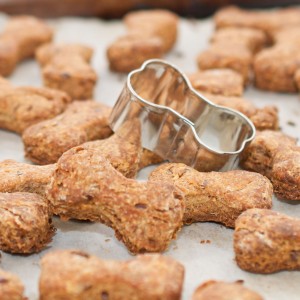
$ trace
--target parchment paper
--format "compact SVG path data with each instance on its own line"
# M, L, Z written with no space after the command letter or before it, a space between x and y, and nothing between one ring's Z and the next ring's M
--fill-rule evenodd
M262 294L265 299L280 300L286 299L293 300L300 299L300 272L281 272L270 275L258 275L245 272L238 268L234 260L233 245L232 241L233 231L218 224L210 223L200 223L184 227L178 235L178 239L172 242L169 249L164 255L171 256L184 264L186 272L184 286L183 299L190 299L193 292L198 285L206 280L213 279L230 281L239 280L244 280L246 286ZM103 225L80 222L63 222L54 217L54 223L57 228L57 232L52 242L47 249L38 254L27 256L11 255L3 252L0 267L19 275L26 287L26 294L30 299L38 299L39 259L50 250L76 248L87 251L104 259L110 259L123 260L132 258L122 243L116 240L113 230ZM127 76L114 74L109 71L106 59L106 48L115 38L123 33L125 29L120 21L105 22L96 19L64 18L49 22L56 30L55 41L60 42L80 42L92 46L95 50L93 65L100 78L95 91L95 98L112 106L117 99ZM211 20L198 21L194 20L182 20L180 26L180 34L176 47L166 58L187 72L196 71L196 57L199 52L207 47L209 38L213 29L213 25ZM244 96L250 99L258 106L269 104L276 104L280 111L280 125L283 131L292 136L300 138L300 104L298 95L276 94L259 91L253 88L248 88ZM24 161L22 140L16 134L0 130L0 160L9 159ZM41 86L40 69L34 60L29 60L19 65L10 79L16 85L24 85ZM300 203L281 201L274 198L274 210L282 212L292 216L300 217ZM146 179L151 167L140 172L138 179ZM2 29L7 16L0 15L0 29ZM200 242L207 239L209 243Z

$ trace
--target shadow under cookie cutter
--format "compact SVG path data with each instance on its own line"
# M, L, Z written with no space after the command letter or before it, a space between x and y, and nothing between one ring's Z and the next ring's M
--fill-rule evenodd
M166 160L173 162L182 162L200 171L225 171L233 169L237 166L240 154L255 135L255 128L251 121L241 113L231 109L216 105L194 90L186 76L175 66L165 61L157 59L153 59L144 62L140 69L135 70L129 73L126 83L114 107L110 117L110 125L113 131L119 133L118 129L123 128L131 119L141 126L135 130L141 130L141 145L145 148L154 152Z

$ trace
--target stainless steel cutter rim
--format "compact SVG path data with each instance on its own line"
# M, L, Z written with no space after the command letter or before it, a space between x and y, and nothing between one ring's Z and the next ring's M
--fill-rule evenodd
M161 109L164 111L170 111L185 122L190 127L193 132L194 136L200 145L201 145L210 151L221 155L226 154L233 155L240 154L244 150L246 145L252 141L255 137L256 131L255 127L250 119L239 111L229 108L215 104L193 88L189 80L186 76L178 67L173 64L160 59L151 59L144 62L141 67L132 71L128 74L126 83L129 90L138 100L147 105L153 107ZM169 107L161 105L156 104L148 101L137 94L131 84L131 78L133 75L142 71L151 63L159 63L164 65L169 66L176 70L182 77L188 88L198 97L204 101L208 103L214 107L219 108L225 111L232 112L238 115L246 121L250 127L252 132L251 136L245 139L242 143L239 149L235 151L219 151L210 147L204 143L198 135L194 126L194 123L184 116L179 113L175 110Z

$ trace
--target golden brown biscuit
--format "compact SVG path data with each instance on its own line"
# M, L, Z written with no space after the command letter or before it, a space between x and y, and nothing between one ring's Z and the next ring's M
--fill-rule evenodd
M300 9L296 7L287 8L268 11L254 11L242 9L235 6L229 6L220 10L215 14L214 20L217 28L230 27L239 27L237 28L245 27L259 29L265 32L271 42L273 36L276 31L284 27L295 26L300 25Z
M60 299L69 300L82 300L87 299L91 300L106 299L114 300L121 299L150 300L162 299L167 300L177 300L181 299L181 295L184 273L184 267L174 259L156 254L149 255L139 255L135 258L127 261L105 261L81 251L75 250L60 250L46 254L41 261L41 274L39 284L40 300Z
M26 129L22 136L25 150L26 157L38 164L48 164L56 162L63 153L73 147L88 141L107 137L112 133L110 128L108 119L110 114L111 109L105 105L94 101L75 101L69 105L65 111L61 114L52 119L38 123Z
M127 27L130 31L141 31L145 35L155 36L160 38L163 43L163 52L167 52L171 50L175 43L177 38L178 19L177 15L167 10L158 9L154 10L143 10L136 12L131 12L124 16L124 22Z
M27 298L23 296L24 292L24 287L22 283L18 277L12 274L0 269L0 299L3 300L26 300Z
M154 58L160 58L164 54L163 43L161 39L155 36L149 36L138 33L128 34L120 38L110 45L107 51L107 57L109 61L110 69L117 72L123 72L127 73L131 71L140 67L144 61Z
M212 94L217 94L227 96L242 96L244 88L243 83L243 79L241 75L233 70L224 68L225 69L210 69L203 71L199 71L195 73L189 75L188 77L192 85L197 91L204 92Z
M248 81L251 68L252 60L253 56L250 50L244 45L237 43L226 42L228 43L220 43L212 44L209 48L198 55L197 59L197 63L200 70L214 69L223 68L228 68L233 70L239 73L243 78L245 83Z
M227 299L234 300L264 300L261 296L255 292L245 287L239 281L231 283L213 280L209 280L201 284L196 290L193 295L192 300L209 300L207 299L216 300L229 300Z
M5 160L0 163L0 193L6 192L10 193L19 192L23 192L36 193L44 196L46 187L51 180L52 174L55 168L55 165L39 166L32 165L24 163L17 162L13 160Z
M214 44L222 44L226 43L239 44L246 46L252 53L256 53L266 46L267 42L267 38L264 32L260 30L251 28L241 28L232 27L228 28L222 28L215 32L210 40Z
M132 253L147 252L160 252L165 250L182 225L184 206L181 193L172 184L151 182L146 183L128 179L113 168L111 164L92 149L78 146L64 153L59 160L50 185L47 198L50 202L54 213L65 219L76 219L102 222L113 228L118 239L123 241L126 246Z
M25 254L35 253L40 251L50 242L55 231L51 219L52 214L50 211L47 200L36 194L30 193L0 193L0 237L0 250L12 253Z
M63 92L46 88L20 87L15 88L2 82L0 92L0 128L16 132L21 134L26 128L41 121L52 118L63 112L67 105L72 100Z
M240 215L236 222L234 237L234 249L237 263L241 269L251 272L266 274L276 272L282 270L300 270L300 219L291 217L277 212L261 209L251 209Z
M241 166L248 170L258 172L268 177L271 181L273 185L275 194L283 199L292 200L300 200L300 147L296 147L296 140L280 132L268 131L257 132L256 137L245 150L242 154L241 159Z
M93 51L92 49L86 46L78 44L66 44L58 45L48 44L39 48L36 52L36 57L41 65L44 84L45 86L63 91L69 94L74 100L83 100L92 98L95 84L97 80L97 76L95 72L89 64Z
M299 68L300 61L300 57L299 48L291 45L280 44L264 50L257 54L254 61L255 85L259 88L264 90L268 90L278 92L288 92L293 93L297 91L297 87L296 82L294 77L296 73Z
M272 186L269 180L260 174L238 170L225 172L199 172L192 168L180 163L168 163L157 167L150 175L149 180L168 182L173 184L183 192L186 209L184 213L184 223L189 224L201 221L210 221L219 222L229 227L234 227L234 223L237 217L244 211L251 208L271 208L272 204Z
M51 41L53 33L51 28L41 20L31 16L17 16L9 19L3 31L0 35L0 75L7 76L12 73L18 62L34 55L36 49L43 44Z
M245 115L252 121L255 126L257 130L264 130L268 129L277 130L279 125L278 118L278 109L274 106L266 106L262 108L258 108L248 100L243 98L237 97L227 97L219 95L215 95L204 93L204 97L205 96L215 104L237 110Z

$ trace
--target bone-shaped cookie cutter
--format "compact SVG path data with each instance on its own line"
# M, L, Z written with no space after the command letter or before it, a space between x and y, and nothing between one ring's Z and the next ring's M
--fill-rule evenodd
M241 113L234 110L216 105L194 90L186 76L174 65L159 59L153 59L147 61L138 69L131 72L128 76L127 81L113 109L110 119L111 128L115 132L129 120L138 119L141 127L141 143L143 147L156 153L164 159L174 162L182 162L201 171L225 171L235 168L238 163L239 155L255 135L255 128L251 121Z

